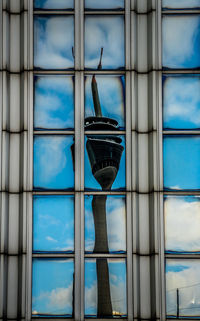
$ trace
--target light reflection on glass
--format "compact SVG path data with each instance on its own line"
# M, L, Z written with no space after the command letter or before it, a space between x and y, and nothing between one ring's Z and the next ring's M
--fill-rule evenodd
M124 0L85 0L85 8L88 9L123 9L124 7Z
M85 67L89 69L96 69L99 63L99 59L102 46L103 47L102 68L105 69L123 69L125 61L124 52L124 19L122 15L116 16L104 16L100 15L96 16L86 16L85 21Z
M33 252L74 252L74 197L69 195L47 195L43 196L39 195L33 197Z
M125 196L115 196L97 195L92 196L86 196L85 199L85 250L87 253L98 252L122 253L126 251L126 221ZM102 217L105 210L105 225L102 221ZM107 242L103 242L105 237Z
M192 252L200 252L200 196L166 196L164 203L165 225L165 248L166 252L179 252L183 253Z
M168 0L162 0L163 4L163 7L167 9L184 9L195 8L199 8L200 6L200 0Z
M34 189L63 189L67 190L73 189L74 185L74 175L72 159L71 150L71 146L73 143L73 135L42 135L34 137Z
M33 261L32 286L32 315L41 317L51 315L55 317L60 315L67 317L72 317L73 313L73 285L74 263L72 259L38 259L34 258Z
M74 45L74 23L73 16L69 15L65 16L61 15L39 15L35 15L34 22L34 64L35 68L44 69L69 69L73 68L74 64L74 60L72 52L72 48Z
M200 15L196 14L197 15L181 15L163 16L163 24L162 28L163 32L163 64L164 68L175 69L196 68L200 67Z
M125 125L124 121L125 115L125 81L124 76L112 76L108 75L104 76L100 76L96 75L95 77L98 88L99 97L101 106L102 114L105 117L112 118L118 122L119 130L124 130ZM85 81L85 117L89 117L95 115L93 103L92 91L91 86L92 76L86 76Z
M127 314L126 289L126 263L125 259L104 259L86 259L85 262L85 315L88 317L118 317L125 317ZM103 277L104 282L101 281Z
M199 163L200 155L200 135L194 136L193 135L187 136L188 135L180 136L178 135L174 136L170 136L164 135L164 147L163 145L164 152L163 159L164 157L164 186L165 190L196 190L200 189L200 161Z
M59 9L72 9L74 6L74 0L34 0L34 9Z
M72 76L67 76L57 75L43 76L35 76L35 84L34 107L34 128L39 130L46 129L73 129L74 125L74 85Z
M200 264L199 260L194 260L186 259L188 260L178 259L167 259L166 262L166 304L167 316L175 318L184 317L191 317L200 316Z
M190 75L168 75L163 77L163 98L164 96L163 104L164 108L163 112L164 120L164 129L196 129L200 128L200 75Z

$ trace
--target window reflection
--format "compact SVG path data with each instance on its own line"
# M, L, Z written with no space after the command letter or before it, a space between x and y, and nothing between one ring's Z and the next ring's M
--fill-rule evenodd
M74 197L67 195L63 196L59 195L55 196L44 196L38 195L40 196L34 196L33 201L33 251L38 253L43 252L74 252Z
M200 156L200 135L195 136L193 135L188 136L186 135L182 136L178 135L174 136L169 136L165 135L164 138L164 186L165 190L196 190L200 189L200 164L199 160Z
M124 20L123 16L111 16L113 15L105 16L102 15L94 16L95 15L89 16L86 15L85 20L85 67L89 69L97 69L101 48L103 48L104 52L102 59L102 63L103 69L120 69L124 68L125 59L124 54Z
M34 188L37 189L73 189L74 185L74 176L71 151L71 146L73 143L73 136L69 135L41 135L34 137Z
M73 16L69 15L65 16L61 15L36 15L34 19L34 64L35 68L42 69L66 69L73 68L74 62L72 51L72 47L74 46L74 27Z
M111 259L101 258L99 259L86 259L85 262L85 313L86 317L126 317L127 312L126 291L126 263L125 259Z
M185 260L171 259L166 260L166 300L167 316L175 318L184 317L191 317L200 316L200 264L199 260L191 260L189 259Z
M34 0L34 8L37 9L59 9L72 9L74 6L74 0Z
M124 7L124 0L91 0L85 0L85 8L88 9L123 9Z
M180 69L189 68L196 68L200 67L200 15L196 14L197 15L172 15L163 17L163 64L164 68Z
M35 76L35 84L34 107L34 128L39 130L46 129L73 129L74 125L74 85L72 76L64 76L60 75L52 76L43 76Z
M73 313L73 286L74 264L72 259L33 259L32 289L32 315L37 316L59 316L72 317Z
M125 196L117 196L97 195L92 196L86 196L85 199L85 251L88 253L104 253L108 252L113 253L122 253L126 251L126 221Z
M164 129L196 129L200 128L200 75L193 75L177 75L171 76L168 75L163 77L163 93L164 99L163 103L164 109Z
M200 0L168 0L162 0L163 4L163 7L167 9L184 9L195 8L199 8L200 6Z

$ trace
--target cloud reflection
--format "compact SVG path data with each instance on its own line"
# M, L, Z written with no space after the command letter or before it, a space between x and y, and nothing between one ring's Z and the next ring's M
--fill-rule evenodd
M124 0L91 0L85 0L85 8L88 9L123 9L124 7Z
M200 7L200 0L188 0L190 1L186 0L162 0L163 2L163 7L166 8L175 8L179 9L184 8L196 8Z
M72 9L74 6L74 0L34 0L34 8L37 9Z

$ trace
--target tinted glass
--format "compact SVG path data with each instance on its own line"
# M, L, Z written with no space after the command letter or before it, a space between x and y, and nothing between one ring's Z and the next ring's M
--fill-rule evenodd
M50 315L55 316L59 315L67 317L72 317L73 311L73 282L74 264L72 259L66 259L33 259L32 284L32 314L35 316L46 316Z
M200 67L200 15L182 15L164 16L163 19L163 66L166 68L179 69L192 68L196 68Z
M164 109L164 129L196 129L200 128L200 75L176 75L174 76L169 76L163 77L163 95L164 99L163 103Z
M123 9L124 7L124 0L85 0L85 8L88 9Z
M34 189L72 189L74 186L74 178L73 165L71 151L71 146L73 143L73 136L57 135L49 135L47 136L42 135L34 137Z
M200 261L187 259L188 260L176 260L168 259L166 265L166 305L167 315L175 318L180 317L191 317L200 316L200 308L199 304L200 300Z
M113 119L117 121L116 128L124 130L125 124L125 81L124 76L111 76L107 75L105 76L95 76L95 78L91 76L85 76L85 118L95 116L95 110L94 106L95 102L95 98L93 101L93 95L94 93L99 96L99 100L101 108L102 116L107 117ZM102 125L99 129L104 129Z
M163 7L167 9L184 9L195 8L199 8L200 6L200 0L168 0L162 0L163 4Z
M113 253L117 252L122 253L126 251L126 216L125 201L125 197L120 196L93 195L95 196L85 196L85 252L104 253L109 252Z
M200 252L200 196L166 196L164 202L165 224L165 247L167 252L179 252L183 253L188 252Z
M35 84L34 107L34 126L36 130L49 129L72 129L74 126L74 88L73 77L69 76L55 76L35 76Z
M85 188L88 190L125 190L125 138L123 135L119 136L113 135L88 135L85 139Z
M69 195L57 196L53 195L43 196L34 196L33 201L33 251L36 252L73 252L74 250L74 197Z
M66 69L73 68L74 64L74 59L72 53L72 48L74 45L74 26L73 17L70 15L65 16L59 15L52 15L38 16L36 15L34 19L34 64L35 68L44 69Z
M200 136L170 136L172 137L166 135L164 139L164 188L167 190L196 190L200 189L200 161L199 163L200 155Z
M125 259L108 259L86 259L85 264L85 315L88 317L125 317L127 313L126 290L126 263ZM104 282L101 282L103 278Z
M86 16L85 21L85 67L89 69L97 69L99 62L101 49L103 46L102 67L104 69L120 69L124 68L125 59L124 54L124 20L123 16L113 16L109 15L103 16L99 15L97 16L91 15L93 16Z
M72 9L74 6L74 0L34 0L34 8L37 9Z

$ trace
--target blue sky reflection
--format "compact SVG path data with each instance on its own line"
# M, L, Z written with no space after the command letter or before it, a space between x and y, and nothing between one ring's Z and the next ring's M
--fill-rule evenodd
M74 0L34 0L34 8L37 9L72 9L74 6Z
M167 9L180 9L199 8L200 6L200 0L169 0L162 0L163 4L163 7Z
M91 0L85 0L85 8L88 9L123 9L124 7L124 0Z

